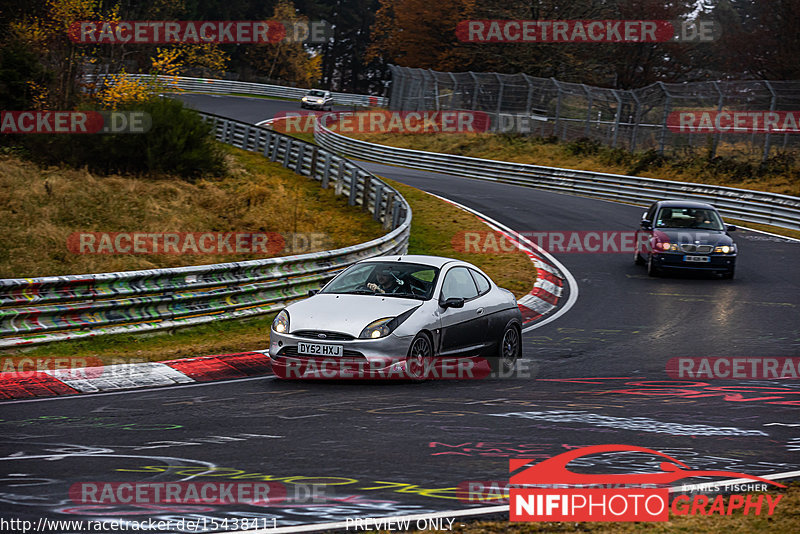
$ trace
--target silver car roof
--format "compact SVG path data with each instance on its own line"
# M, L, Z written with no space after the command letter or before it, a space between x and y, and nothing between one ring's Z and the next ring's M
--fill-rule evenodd
M394 255L392 256L382 256L370 258L362 261L363 263L370 262L391 262L410 263L428 265L433 267L440 268L446 264L451 263L473 267L472 264L451 258L427 255Z

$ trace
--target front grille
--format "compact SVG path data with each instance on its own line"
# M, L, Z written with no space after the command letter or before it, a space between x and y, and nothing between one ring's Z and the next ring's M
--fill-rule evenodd
M709 245L682 244L681 245L681 251L688 253L693 253L708 254L713 250L713 246Z
M291 335L306 338L319 340L348 341L355 339L355 337L348 334L337 332L314 330L300 330L295 332L291 332Z
M291 347L285 347L279 350L278 355L280 357L290 357L303 359L318 360L328 359L333 358L328 356L320 356L300 354L299 355L297 347L289 346ZM362 359L367 360L362 353L354 350L344 349L343 352L343 357L346 358Z

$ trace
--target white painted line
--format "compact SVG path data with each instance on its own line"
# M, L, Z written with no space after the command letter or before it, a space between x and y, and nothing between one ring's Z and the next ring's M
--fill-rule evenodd
M510 508L506 505L476 508L464 510L439 512L401 516L389 516L378 518L359 518L359 530L363 530L362 525L366 528L391 520L392 522L403 521L411 521L446 518L451 518L507 512ZM345 521L301 525L297 526L272 528L268 527L264 529L234 531L229 534L282 534L330 530L347 529L348 525L355 530L355 526ZM416 530L416 524L411 524L408 528Z
M257 380L266 380L277 379L276 375L266 375L253 377L224 380L201 382L197 382L186 384L150 388L130 389L132 390L104 392L81 395L83 394L66 395L29 399L12 400L0 402L0 405L23 403L42 402L62 400L90 399L102 396L119 395L140 393L158 391L170 391L177 389L192 387L210 386L235 382L239 382Z
M546 258L550 263L560 270L561 274L568 284L570 289L569 296L566 303L562 304L554 314L523 329L522 333L538 328L555 320L568 311L574 305L577 300L579 292L576 280L569 270L549 253L517 232L478 211L441 196L430 193L431 195L448 202L487 221L501 230L507 232L520 241L525 241L531 250Z

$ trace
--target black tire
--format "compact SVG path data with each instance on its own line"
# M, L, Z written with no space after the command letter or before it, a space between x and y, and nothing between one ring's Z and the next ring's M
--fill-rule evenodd
M724 279L729 279L729 280L734 278L735 271L735 267L732 266L727 272L722 273L721 278Z
M521 353L521 339L520 332L515 325L508 325L504 331L499 343L497 355L488 359L492 373L500 373L507 374L514 370L516 362Z
M429 369L431 369L434 357L433 344L430 336L421 331L411 342L406 360L406 371L409 377L414 380L419 381L426 380Z
M653 254L649 254L647 262L647 274L652 277L659 276L660 270L656 266L653 260Z
M638 250L634 250L634 264L637 265L643 265L646 263L645 262L641 257Z

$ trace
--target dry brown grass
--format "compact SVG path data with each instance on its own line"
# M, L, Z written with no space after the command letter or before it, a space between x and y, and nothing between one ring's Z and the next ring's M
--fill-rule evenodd
M359 210L347 209L347 199L334 196L332 190L322 190L317 182L302 178L257 154L225 147L230 171L228 176L202 180L192 183L168 177L153 179L119 176L96 176L86 171L61 168L41 168L31 163L7 156L0 158L0 278L24 277L149 269L247 260L266 257L262 254L156 255L83 255L70 252L66 245L68 236L74 232L230 232L322 233L328 237L316 249L338 248L370 240L382 234L380 225ZM287 248L274 255L287 255L295 252Z

